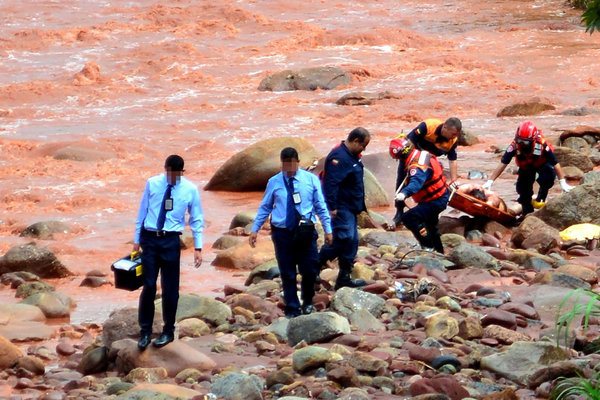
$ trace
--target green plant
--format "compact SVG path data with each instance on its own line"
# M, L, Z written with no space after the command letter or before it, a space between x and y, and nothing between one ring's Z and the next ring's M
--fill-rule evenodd
M600 316L600 293L587 289L577 289L570 292L560 303L558 313L556 325L557 327L557 346L564 338L564 344L568 347L572 323L578 318L582 318L582 328L587 329L589 325L590 318L594 316ZM596 371L590 379L581 376L568 378L559 378L557 385L553 388L550 398L553 400L561 400L566 399L572 396L577 396L589 400L600 400L600 371ZM563 313L563 309L572 301L574 302L570 310Z
M590 32L591 35L595 30L600 31L600 0L592 0L587 2L587 7L586 11L582 14L581 21L585 24L586 28L586 32Z

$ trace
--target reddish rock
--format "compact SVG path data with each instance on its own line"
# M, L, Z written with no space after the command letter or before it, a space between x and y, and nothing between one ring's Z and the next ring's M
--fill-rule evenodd
M411 375L421 375L424 369L424 365L416 361L398 360L393 360L389 367L390 371L396 371Z
M352 367L348 365L342 365L334 368L327 372L327 377L329 380L337 383L343 387L360 387L360 382L356 370Z
M376 294L380 294L385 292L385 291L389 289L389 284L388 286L385 282L379 281L376 282L363 287L362 290L363 291Z
M482 338L480 341L480 343L485 345L494 347L499 345L499 341L497 339L491 338Z
M508 329L515 330L517 326L517 319L515 315L509 312L498 309L494 309L484 316L481 320L482 326L486 327L490 325L498 325L504 327Z
M427 275L433 277L442 283L449 283L450 281L446 273L440 270L434 269L432 269L427 271Z
M419 275L408 270L401 270L397 271L393 271L392 274L396 279L416 279L420 276Z
M283 312L273 303L256 296L248 294L242 293L229 298L227 302L231 309L237 307L241 307L254 312L260 312L264 314L269 314L276 317L283 315Z
M501 241L492 235L488 233L484 233L482 236L482 245L491 247L498 248L501 246Z
M491 338L495 339L499 342L505 344L511 344L520 341L531 341L531 339L528 335L496 325L489 325L484 328L484 338ZM480 340L483 344L484 339Z
M482 398L482 400L518 400L522 398L517 395L517 394L513 388L507 388L500 392L498 392L492 393Z
M71 341L61 341L61 342L57 344L56 349L57 354L65 356L68 356L73 354L77 351L76 350Z
M351 334L345 334L347 335L342 335L337 337L330 342L333 343L345 345L351 347L356 347L361 343L361 339L359 336Z
M245 288L241 286L237 285L228 285L226 284L223 289L224 295L226 296L230 296L236 294L243 293L245 290Z
M474 283L472 284L471 284L464 289L464 293L467 293L476 292L484 286L478 283Z
M412 396L431 393L439 393L444 394L453 400L461 400L470 396L468 391L463 387L460 384L454 377L448 376L439 376L430 379L428 378L421 379L410 385L409 391Z
M441 351L437 348L425 348L415 344L409 342L405 342L402 347L405 351L406 349L409 353L409 359L414 360L421 361L429 364L432 360L441 355Z

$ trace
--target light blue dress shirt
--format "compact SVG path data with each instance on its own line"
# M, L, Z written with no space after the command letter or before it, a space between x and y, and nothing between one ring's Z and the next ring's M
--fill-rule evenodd
M294 188L295 192L299 193L301 198L301 203L295 205L296 209L302 216L311 218L315 223L317 214L325 232L332 233L330 216L326 206L320 182L317 176L303 169L299 169L293 178ZM280 172L269 179L262 201L260 205L252 228L252 232L258 232L271 213L271 222L275 227L286 228L287 198L288 194L286 186L284 182L284 173Z
M200 196L197 187L190 181L182 176L179 181L172 187L171 196L173 200L173 210L167 211L163 230L171 232L183 232L185 225L185 216L186 210L189 214L189 222L193 235L195 248L202 248L202 233L204 225L204 221ZM148 178L140 204L138 215L136 222L136 228L134 238L134 243L139 244L141 230L143 223L145 229L152 231L156 231L157 221L162 205L162 201L168 184L166 175L163 174Z

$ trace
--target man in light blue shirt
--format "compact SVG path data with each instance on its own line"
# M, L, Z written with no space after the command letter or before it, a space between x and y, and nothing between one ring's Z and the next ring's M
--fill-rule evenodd
M142 249L143 290L140 295L139 306L139 322L141 333L138 348L143 351L150 343L154 316L154 304L157 288L157 278L160 270L161 276L163 319L164 323L162 334L152 343L157 347L162 347L174 340L175 319L179 295L180 267L180 236L185 226L185 213L189 213L189 224L193 233L195 249L194 254L195 267L198 268L202 262L202 243L203 215L199 191L194 184L182 176L184 169L184 161L179 155L170 155L165 162L165 173L148 179L141 201L136 224L133 249L134 253Z
M269 179L265 193L257 213L249 240L251 246L256 247L257 233L267 219L271 214L271 234L282 281L286 317L291 318L298 316L302 313L309 314L315 310L312 304L315 281L319 271L317 244L317 233L313 226L318 215L324 230L326 243L331 244L333 240L330 216L323 195L319 179L314 174L299 168L298 152L294 148L286 147L281 152L282 171ZM303 303L301 308L297 293L297 268L302 277L301 290Z

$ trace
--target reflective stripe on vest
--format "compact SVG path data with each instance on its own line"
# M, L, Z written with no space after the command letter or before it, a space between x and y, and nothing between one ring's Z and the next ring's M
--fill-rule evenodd
M413 200L418 203L436 200L445 194L446 190L446 181L443 172L443 168L435 156L430 155L428 152L422 151L416 151L413 153L420 153L417 160L413 162L413 161L417 156L417 154L412 154L409 163L409 167L416 167L424 170L428 169L432 169L433 173L431 178L426 181L421 189L416 193L412 195Z
M512 144L516 150L515 159L516 164L520 168L529 168L527 167L539 168L547 162L546 152L548 149L552 151L552 146L546 142L544 138L539 138L533 143L534 148L531 153L523 154L519 154L520 145L514 140ZM540 155L536 155L534 150L537 145L540 149L536 152Z

